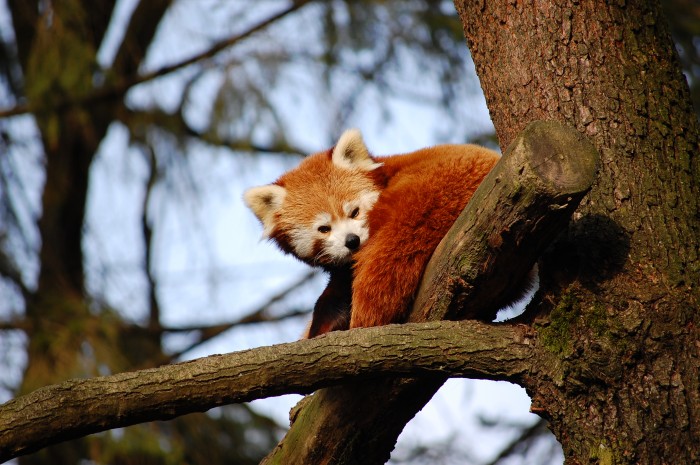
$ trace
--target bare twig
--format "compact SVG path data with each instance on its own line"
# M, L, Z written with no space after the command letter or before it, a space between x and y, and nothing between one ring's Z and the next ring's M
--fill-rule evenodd
M527 450L528 446L531 445L534 439L542 435L547 433L547 421L540 419L532 425L521 430L520 434L514 439L490 462L485 465L498 465L503 460L515 454L520 454L523 450Z

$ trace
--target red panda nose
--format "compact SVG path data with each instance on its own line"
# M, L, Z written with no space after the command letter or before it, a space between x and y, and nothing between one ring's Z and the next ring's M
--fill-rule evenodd
M346 236L345 242L345 246L349 249L354 250L358 248L360 244L360 240L359 236L353 233L351 233Z

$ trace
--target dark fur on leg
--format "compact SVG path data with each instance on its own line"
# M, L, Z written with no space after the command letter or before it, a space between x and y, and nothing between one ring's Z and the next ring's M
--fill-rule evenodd
M306 335L307 338L312 338L331 331L344 330L349 329L350 323L352 288L352 270L350 266L330 270L330 278L327 286L315 304L311 323L308 331Z

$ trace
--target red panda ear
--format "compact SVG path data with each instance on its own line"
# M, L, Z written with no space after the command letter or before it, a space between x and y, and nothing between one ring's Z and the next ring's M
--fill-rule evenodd
M371 171L380 167L382 163L377 163L371 158L362 138L360 131L356 129L351 129L344 132L338 141L332 152L332 161L336 166L346 169L358 169L364 171Z
M250 188L244 194L244 200L246 204L261 222L264 228L263 235L268 238L274 228L274 214L282 207L286 194L286 189L276 184Z

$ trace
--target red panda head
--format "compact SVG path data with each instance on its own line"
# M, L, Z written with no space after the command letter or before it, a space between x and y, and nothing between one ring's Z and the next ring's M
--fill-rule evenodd
M314 154L307 157L295 168L282 175L274 184L248 189L244 195L245 202L262 223L264 229L263 236L275 241L285 252L290 253L309 264L328 268L349 263L353 252L357 251L369 237L367 215L380 195L380 186L371 173L382 165L370 157L359 130L349 130L344 133L331 151Z

